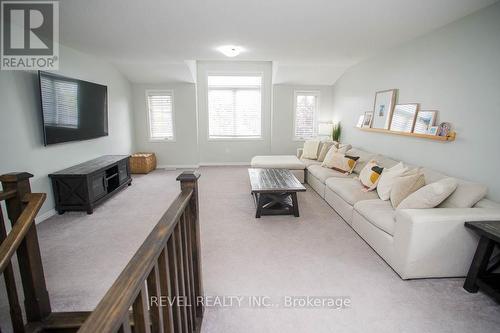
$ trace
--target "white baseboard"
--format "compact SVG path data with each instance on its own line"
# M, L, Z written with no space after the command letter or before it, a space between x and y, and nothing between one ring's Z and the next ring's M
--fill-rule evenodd
M249 166L250 164L250 162L200 162L200 166Z
M179 169L195 169L199 167L199 165L158 165L157 168L158 169L174 170Z
M196 169L202 166L248 166L251 164L248 162L200 162L199 165L158 165L157 168L158 169L174 170L181 169Z
M35 219L35 223L38 224L57 214L57 213L55 209L52 209L42 214L38 215Z

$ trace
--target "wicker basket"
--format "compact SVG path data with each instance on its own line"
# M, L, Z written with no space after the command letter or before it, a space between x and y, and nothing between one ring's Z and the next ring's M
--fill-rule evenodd
M131 155L130 160L130 169L132 174L146 174L156 169L156 157L154 153L136 153Z

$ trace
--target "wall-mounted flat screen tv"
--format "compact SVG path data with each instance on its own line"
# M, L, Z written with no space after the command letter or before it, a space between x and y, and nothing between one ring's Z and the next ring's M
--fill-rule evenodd
M107 86L45 72L39 70L39 82L43 122L44 144L47 145L65 142L91 139L108 135L107 87Z

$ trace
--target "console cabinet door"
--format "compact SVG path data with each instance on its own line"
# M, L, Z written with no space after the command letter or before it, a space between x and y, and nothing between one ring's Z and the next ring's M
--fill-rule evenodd
M99 174L94 174L90 176L91 190L90 197L90 201L93 202L102 197L107 193L107 191L105 179L105 173L97 173Z
M122 184L128 180L130 176L129 173L129 171L128 160L123 160L125 161L121 161L118 165L119 171L119 180L120 184Z

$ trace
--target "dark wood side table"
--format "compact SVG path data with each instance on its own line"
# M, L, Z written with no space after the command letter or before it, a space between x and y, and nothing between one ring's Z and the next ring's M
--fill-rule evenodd
M500 273L494 273L495 270L500 267L500 260L498 257L491 259L494 248L500 244L500 221L482 221L480 222L466 222L465 226L475 231L480 237L479 243L463 287L469 292L474 293L480 289L500 302Z

